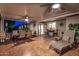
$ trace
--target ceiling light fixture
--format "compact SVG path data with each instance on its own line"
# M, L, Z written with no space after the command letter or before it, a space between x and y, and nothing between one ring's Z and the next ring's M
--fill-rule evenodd
M51 8L54 8L55 9L60 7L60 4L55 4L51 6L53 7Z
M28 16L27 18L26 16L25 21L28 22L29 20Z

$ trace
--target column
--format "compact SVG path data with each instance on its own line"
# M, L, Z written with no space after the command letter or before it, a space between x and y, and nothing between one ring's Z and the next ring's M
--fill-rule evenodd
M39 22L36 22L36 35L39 36Z
M3 32L4 32L4 18L1 18L0 23L0 31Z

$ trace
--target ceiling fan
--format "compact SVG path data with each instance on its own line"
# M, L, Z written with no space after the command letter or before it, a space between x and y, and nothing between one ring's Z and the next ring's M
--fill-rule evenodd
M50 12L51 12L52 8L52 5L54 5L50 3L48 4L49 3L40 5L40 7L47 7L46 11L45 12L45 13Z
M27 9L25 8L24 14L26 15L22 16L21 15L19 16L23 18L21 19L23 19L28 22L28 21L32 21L31 18L35 18L30 16L27 14Z
M30 16L27 14L27 9L25 7L24 11L24 15L20 15L12 13L6 12L7 11L0 10L0 14L2 17L2 14L12 15L15 16L19 16L21 18L17 18L17 20L21 20L29 22L27 21L32 21L34 20L31 20L35 18ZM7 18L6 15L5 18Z
M59 8L62 10L60 11L65 11L66 10L63 6L63 4L60 4L56 3L58 4L50 3L46 3L48 4L43 4L39 6L42 7L47 7L46 12L45 10L45 14L48 13L49 13L53 10L57 10Z

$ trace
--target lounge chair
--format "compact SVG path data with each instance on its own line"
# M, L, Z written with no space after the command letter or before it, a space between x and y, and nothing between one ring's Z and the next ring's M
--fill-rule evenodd
M59 53L60 56L63 52L69 51L68 50L73 47L74 41L75 31L74 31L69 30L65 32L63 36L62 40L57 41L57 42L51 45L50 44L50 48L55 50L55 51Z

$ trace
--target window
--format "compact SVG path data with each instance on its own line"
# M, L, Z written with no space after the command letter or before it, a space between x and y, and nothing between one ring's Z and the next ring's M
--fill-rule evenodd
M56 22L49 22L48 25L48 29L56 29Z

